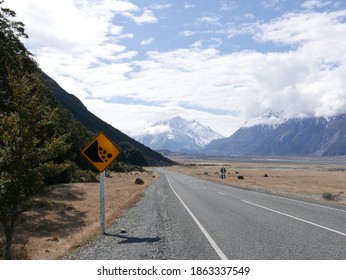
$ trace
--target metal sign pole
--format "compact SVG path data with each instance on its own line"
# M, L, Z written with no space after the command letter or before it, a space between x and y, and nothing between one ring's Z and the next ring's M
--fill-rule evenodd
M100 172L100 228L101 234L105 234L105 169L117 158L120 153L120 151L104 133L99 132L86 146L81 152L84 157Z
M101 234L104 234L105 232L105 171L104 171L100 173L100 228Z

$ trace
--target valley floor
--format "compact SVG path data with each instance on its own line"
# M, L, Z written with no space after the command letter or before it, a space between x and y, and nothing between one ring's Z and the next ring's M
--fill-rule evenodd
M346 205L346 157L273 157L269 158L265 157L250 157L223 159L176 157L171 159L182 164L170 168L170 169L219 183L247 188L254 188L262 191L298 197L341 205ZM225 179L220 178L222 167L226 168ZM245 179L237 179L240 175Z

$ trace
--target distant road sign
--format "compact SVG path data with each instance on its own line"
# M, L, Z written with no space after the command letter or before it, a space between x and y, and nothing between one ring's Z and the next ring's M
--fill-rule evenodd
M226 174L226 170L223 166L220 170L220 172L224 174L225 172Z
M221 173L220 178L222 179L226 179L226 175L225 172L226 174L226 170L223 166L220 170Z
M116 159L120 152L119 150L106 135L101 132L99 132L87 145L82 151L82 153L91 164L100 172L102 172Z

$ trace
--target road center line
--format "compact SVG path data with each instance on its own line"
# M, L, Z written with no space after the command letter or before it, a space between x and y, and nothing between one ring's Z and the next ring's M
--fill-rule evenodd
M259 207L272 212L285 216L289 217L294 219L308 224L313 225L320 228L336 233L343 236L346 236L346 233L341 232L318 224L293 216L279 211L274 210L270 208L265 207L254 203L243 200L241 200L242 202L253 205L254 206Z
M225 193L219 192L217 192L218 194L226 196L225 195Z
M195 216L192 212L186 205L176 192L172 186L170 182L168 177L167 176L167 180L173 192L177 197L182 204L190 215L200 229L209 242L210 244L219 256L221 260L228 260L228 258L226 256L215 242L207 231Z

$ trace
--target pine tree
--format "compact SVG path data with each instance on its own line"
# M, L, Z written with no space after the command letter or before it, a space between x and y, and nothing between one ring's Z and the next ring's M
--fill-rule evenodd
M68 133L58 125L59 119L59 111L50 106L46 88L41 78L41 72L31 55L20 41L19 37L26 37L23 24L12 20L15 14L12 10L1 8L0 14L0 138L0 222L5 233L6 243L6 259L13 259L12 246L16 222L19 215L28 209L28 203L31 197L43 191L45 178L57 175L68 167L64 162L56 162L57 158L65 154L70 149L71 145L67 143ZM4 2L0 1L0 6Z

